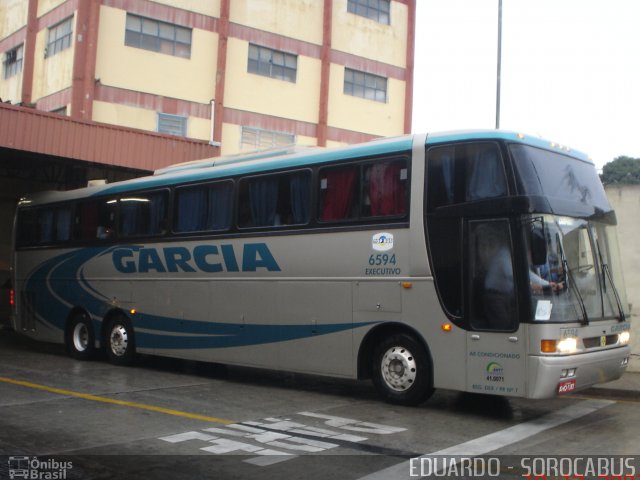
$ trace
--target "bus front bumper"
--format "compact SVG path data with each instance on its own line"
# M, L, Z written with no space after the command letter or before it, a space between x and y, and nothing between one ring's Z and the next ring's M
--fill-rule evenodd
M628 364L630 353L630 346L626 346L611 349L561 356L529 356L529 388L527 397L537 399L550 398L572 392L585 389L595 384L603 383L615 380L622 376Z

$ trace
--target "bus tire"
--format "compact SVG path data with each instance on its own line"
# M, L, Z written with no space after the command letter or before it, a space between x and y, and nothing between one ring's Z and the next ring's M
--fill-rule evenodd
M133 363L136 353L135 338L132 324L126 316L119 314L109 319L105 327L105 339L104 343L107 357L110 362L116 365L129 365Z
M383 339L376 347L373 354L372 377L373 382L378 391L387 402L398 405L415 406L425 401L433 393L430 364L426 350L414 337L404 333L398 333Z
M72 357L79 360L89 360L95 355L95 336L91 320L86 313L76 313L70 320L67 326L65 334L65 342L68 354Z

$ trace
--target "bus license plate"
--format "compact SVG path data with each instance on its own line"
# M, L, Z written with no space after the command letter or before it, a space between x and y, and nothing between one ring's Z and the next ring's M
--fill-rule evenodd
M563 381L558 384L558 394L563 394L568 393L574 390L576 386L576 381L577 380L573 379L571 380Z

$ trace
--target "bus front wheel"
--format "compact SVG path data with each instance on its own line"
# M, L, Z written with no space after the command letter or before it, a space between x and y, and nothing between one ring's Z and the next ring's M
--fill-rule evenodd
M402 333L389 336L379 343L373 354L373 383L383 398L390 403L411 406L418 405L427 399L434 392L431 384L431 376L428 357L424 347L410 335Z
M110 362L117 365L128 365L132 363L135 357L135 338L132 323L123 315L119 315L108 320L105 330L105 343L107 356Z
M72 317L67 327L65 334L65 343L69 355L78 360L88 360L92 358L95 352L95 341L94 332L91 321L88 315L84 313L78 313Z

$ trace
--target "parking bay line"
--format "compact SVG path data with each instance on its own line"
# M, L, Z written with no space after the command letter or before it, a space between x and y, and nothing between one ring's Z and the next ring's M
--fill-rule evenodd
M13 379L5 377L0 377L0 382L16 385L48 392L71 397L80 398L86 400L134 408L185 418L226 425L236 423L236 422L229 420L197 414L151 405L115 399L57 388L25 381Z
M421 456L416 458L426 458L434 456L456 456L473 457L483 455L525 439L549 429L569 422L617 402L606 400L585 400L575 405L569 406L554 412L549 413L540 417L463 443ZM386 480L390 478L399 479L410 478L410 461L406 461L362 477L357 480Z

